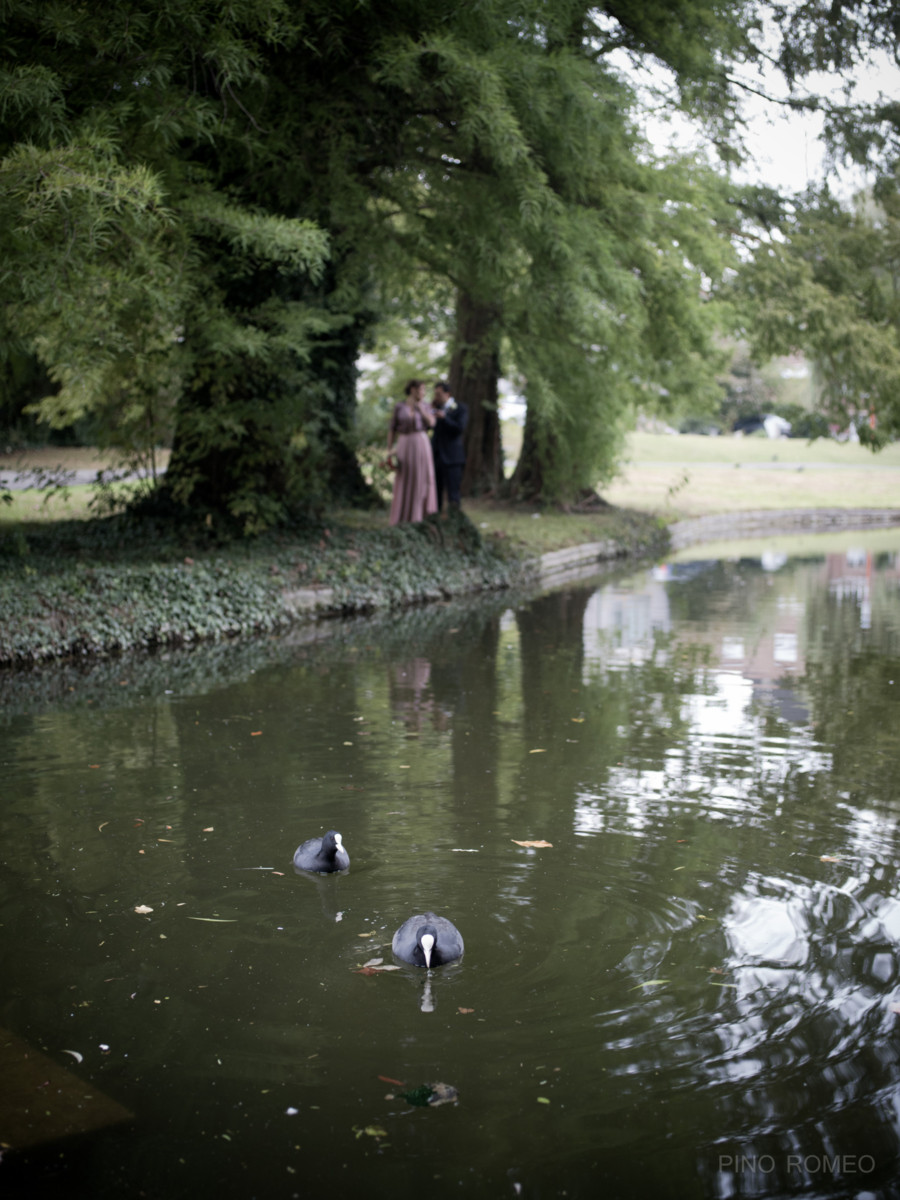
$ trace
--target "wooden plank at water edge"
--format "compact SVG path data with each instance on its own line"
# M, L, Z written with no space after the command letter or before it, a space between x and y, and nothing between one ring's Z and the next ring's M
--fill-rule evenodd
M94 1131L132 1119L134 1115L91 1085L4 1029L0 1028L0 1145L11 1150L20 1150Z

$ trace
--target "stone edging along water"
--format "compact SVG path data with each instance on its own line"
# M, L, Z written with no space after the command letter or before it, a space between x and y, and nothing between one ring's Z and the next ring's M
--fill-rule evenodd
M849 531L890 527L900 525L900 508L859 509L828 508L822 509L759 510L714 515L675 522L669 526L672 550L678 550L697 543L781 534L833 532L843 530Z
M675 522L668 526L668 551L675 551L697 543L753 537L770 534L783 534L892 527L900 524L900 509L832 509L762 510L720 514ZM589 543L543 554L538 561L537 575L540 586L554 586L587 574L597 567L627 556L621 544L611 540Z
M830 509L760 510L722 514L678 521L668 526L668 550L675 551L697 543L765 535L891 527L900 524L900 509ZM596 572L598 568L628 556L621 542L608 539L545 553L535 561L533 582L541 587L553 587ZM287 591L282 594L285 606L298 617L326 616L335 611L333 592L326 586Z

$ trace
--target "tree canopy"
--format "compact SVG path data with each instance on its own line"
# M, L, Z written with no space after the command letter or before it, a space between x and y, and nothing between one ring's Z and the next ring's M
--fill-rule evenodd
M522 379L528 402L525 450L513 485L520 494L567 502L612 471L625 419L636 402L710 393L716 375L714 286L733 260L732 234L747 199L702 161L654 157L638 129L641 98L630 65L654 64L674 82L673 102L703 121L716 148L734 154L739 113L733 66L759 58L763 12L782 20L783 66L791 78L819 66L841 64L894 37L877 3L830 9L827 39L816 34L819 4L785 8L719 0L614 0L599 6L573 0L408 0L384 6L364 0L119 0L103 8L61 0L3 0L0 4L0 319L9 352L36 354L54 387L36 406L42 419L62 427L90 414L102 441L135 455L166 438L174 446L164 494L171 505L253 530L334 501L367 496L354 451L356 361L385 314L415 307L417 292L444 293L457 308L451 378L472 409L467 483L474 490L499 486L502 471L495 400L501 365Z

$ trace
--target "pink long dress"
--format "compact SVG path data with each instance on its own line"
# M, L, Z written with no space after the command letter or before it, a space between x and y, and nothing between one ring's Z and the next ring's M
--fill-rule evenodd
M395 405L391 426L395 438L393 448L398 464L394 482L390 514L390 524L422 521L426 515L437 512L436 485L432 449L426 430L426 423L420 411L411 411L408 405L402 402Z

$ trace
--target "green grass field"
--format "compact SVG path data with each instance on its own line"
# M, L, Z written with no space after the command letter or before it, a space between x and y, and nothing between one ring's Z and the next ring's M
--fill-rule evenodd
M830 441L773 440L757 437L734 438L636 433L629 436L626 460L617 479L602 491L604 498L614 505L658 513L669 520L710 514L763 509L900 507L900 444L892 445L878 455L858 445Z
M635 433L628 438L626 457L619 477L601 492L610 505L658 514L668 520L719 513L763 509L900 507L900 442L877 455L857 445L829 441L771 440L760 437L735 438ZM465 510L484 531L501 533L537 552L604 538L613 515L601 513L586 515L545 512L538 518L528 511L483 502L465 502ZM39 490L14 491L12 504L0 506L0 531L43 524L60 519L90 517L91 488L81 485L48 499ZM96 469L101 465L92 449L47 449L0 457L0 468L14 470L26 466ZM351 522L386 523L386 513L344 515Z

